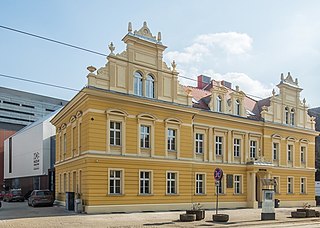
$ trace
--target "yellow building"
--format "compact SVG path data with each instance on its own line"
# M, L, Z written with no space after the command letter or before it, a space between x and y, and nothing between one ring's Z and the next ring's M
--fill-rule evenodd
M88 85L83 89L55 116L52 122L57 128L56 137L56 200L65 202L65 192L72 191L78 193L83 201L86 213L101 212L139 211L181 209L189 209L192 203L200 202L204 208L214 208L216 191L213 170L218 167L224 170L224 176L218 189L220 197L220 206L224 208L247 207L257 207L262 198L261 193L264 186L261 179L276 179L276 198L281 199L281 206L302 206L305 202L315 206L314 178L315 142L314 118L308 116L305 100L300 101L300 88L297 80L293 80L289 73L287 77L282 76L278 85L279 93L274 91L270 97L260 101L254 101L238 88L232 89L230 83L214 81L205 76L198 76L198 87L184 87L179 84L175 61L169 68L163 60L163 52L166 48L161 41L161 34L153 36L146 24L138 31L133 31L129 22L128 32L123 39L127 49L119 54L114 53L115 48L111 42L106 65L97 70L93 66L88 67Z

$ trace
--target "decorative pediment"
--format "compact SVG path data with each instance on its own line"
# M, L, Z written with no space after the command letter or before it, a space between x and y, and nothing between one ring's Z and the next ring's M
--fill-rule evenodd
M157 119L154 115L146 113L142 113L136 116L138 117L136 118L141 119L150 120L155 121Z

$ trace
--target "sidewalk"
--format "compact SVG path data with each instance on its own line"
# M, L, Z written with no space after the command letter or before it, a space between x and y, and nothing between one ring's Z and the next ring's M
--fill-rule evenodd
M295 208L276 208L276 220L260 221L261 209L244 209L220 210L219 213L228 214L230 219L227 223L217 223L212 221L212 215L215 214L215 210L210 211L206 211L206 216L204 220L192 222L179 222L179 215L186 212L183 211L167 212L151 212L116 214L103 214L91 215L81 214L66 216L43 217L31 218L24 218L8 220L0 220L0 227L24 227L40 228L44 227L48 228L53 227L70 227L85 228L92 227L96 228L103 227L126 227L124 228L138 227L201 227L205 226L210 227L275 227L308 226L309 223L314 227L320 227L320 218L307 218L297 219L291 218L291 211L297 210Z

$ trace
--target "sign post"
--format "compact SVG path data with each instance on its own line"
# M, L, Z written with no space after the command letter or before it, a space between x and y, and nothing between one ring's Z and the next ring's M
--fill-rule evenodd
M216 196L217 194L216 199L216 214L218 214L218 201L219 191L220 181L223 176L223 172L222 169L218 168L216 168L214 172L214 176L216 187Z

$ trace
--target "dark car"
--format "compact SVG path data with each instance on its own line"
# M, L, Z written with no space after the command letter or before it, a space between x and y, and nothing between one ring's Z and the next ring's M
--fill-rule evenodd
M24 196L22 194L21 189L12 189L10 190L6 193L5 194L3 197L3 201L11 202L14 201L19 201L23 202L24 200Z
M48 190L33 190L29 198L28 199L28 205L34 207L40 205L47 205L52 206L54 202L54 198L52 192Z
M0 193L0 200L3 200L3 198L5 194L4 190L3 192L2 190Z

